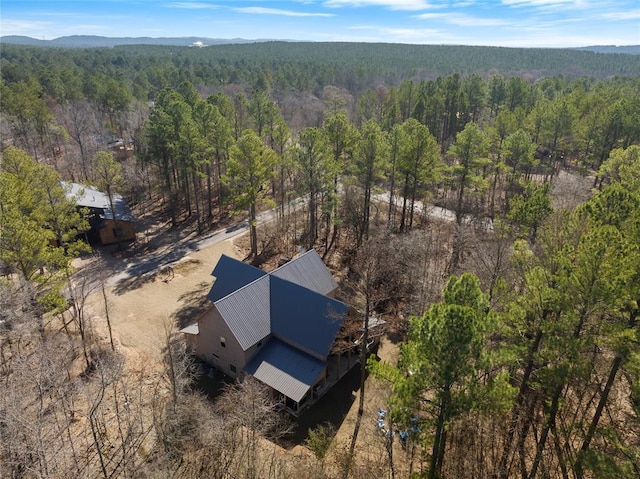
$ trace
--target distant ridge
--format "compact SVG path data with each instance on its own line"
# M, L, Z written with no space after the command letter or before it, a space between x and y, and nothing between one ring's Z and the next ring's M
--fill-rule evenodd
M0 37L0 43L17 44L24 45L37 46L83 48L106 47L111 47L123 45L152 45L175 46L206 46L211 45L255 43L268 41L272 40L249 40L240 38L230 39L219 39L200 37L162 37L158 38L144 37L109 37L85 35L75 35L71 36L65 36L50 40L40 40L25 36L4 36Z
M40 46L78 48L111 47L126 45L150 45L173 46L202 46L232 44L243 44L286 41L297 43L308 43L300 41L269 39L247 39L239 38L227 39L200 37L161 37L157 38L147 37L111 37L84 35L65 36L50 40L41 40L25 36L0 36L0 43ZM640 45L617 46L613 45L603 45L601 46L592 46L578 47L569 49L588 51L599 53L610 53L640 55Z
M605 45L601 46L591 46L575 48L578 50L590 51L598 53L608 53L625 54L640 55L640 45L617 46L613 45Z

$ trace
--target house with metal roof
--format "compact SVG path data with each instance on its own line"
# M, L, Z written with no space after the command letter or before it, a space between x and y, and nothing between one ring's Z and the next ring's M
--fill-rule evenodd
M121 195L117 194L112 195L111 201L106 193L100 191L94 187L75 183L61 182L66 192L67 198L75 202L78 207L87 209L90 229L87 233L89 241L93 243L109 244L119 241L129 241L135 239L135 234L136 219Z
M333 298L337 284L315 250L311 250L268 273L223 254L212 273L216 279L207 296L213 306L194 323L181 330L185 335L188 345L194 354L234 379L249 374L272 388L276 396L289 411L295 414L318 398L327 388L328 365L332 355L332 348L350 309L346 304Z

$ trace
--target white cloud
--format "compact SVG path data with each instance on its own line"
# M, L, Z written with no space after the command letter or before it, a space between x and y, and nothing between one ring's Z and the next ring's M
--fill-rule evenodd
M636 20L640 19L640 9L633 10L623 10L604 13L599 17L607 20L622 21L632 20ZM640 26L638 31L640 36Z
M424 0L327 0L323 3L328 7L354 7L375 6L388 8L394 10L423 10L436 7L432 3Z
M212 9L216 9L220 8L218 5L206 3L198 2L169 2L164 4L165 7L170 8L184 9L193 10Z
M511 22L502 19L477 17L454 13L427 13L423 14L417 15L414 17L421 20L441 20L446 23L453 25L465 27L488 27L509 25Z
M22 20L2 19L2 35L17 35L32 36L34 35L41 36L43 32L47 30L52 24L51 22L41 21L26 21Z
M353 40L356 41L369 41L391 43L395 42L400 43L436 43L449 42L451 39L447 32L436 29L395 28L391 27L386 27L375 25L355 25L348 28L348 30L355 31L372 31L367 40Z
M565 6L568 4L578 4L582 2L574 0L502 0L502 4L507 6L524 7L531 7L554 6Z
M302 12L287 10L278 9L261 7L242 7L240 8L235 8L234 10L240 13L254 14L269 15L277 15L295 17L332 17L336 15L327 13L322 13Z

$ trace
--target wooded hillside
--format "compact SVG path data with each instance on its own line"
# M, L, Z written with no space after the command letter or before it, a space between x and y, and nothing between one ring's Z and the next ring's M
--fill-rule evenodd
M0 204L0 383L7 394L0 394L0 473L15 477L301 477L407 477L590 478L636 478L640 465L640 57L566 50L386 45L277 43L201 48L131 46L108 49L57 49L2 45ZM70 264L86 250L77 233L87 226L58 181L84 182L123 193L141 216L166 234L187 231L197 236L248 221L247 260L266 267L303 249L315 248L341 279L338 296L357 308L356 330L372 312L388 322L388 339L399 346L398 362L368 361L369 380L363 372L357 419L349 444L317 444L329 429L315 428L307 438L317 456L276 458L258 439L281 434L280 425L260 422L276 416L261 389L229 389L222 402L206 402L190 381L191 362L169 325L164 333L163 364L154 365L154 378L127 374L127 356L105 337L96 336L86 307L90 280L80 281ZM390 431L412 431L403 448L393 434L379 438L384 452L371 461L359 430L368 383L383 384ZM132 256L157 259L148 230L140 231L139 242L119 246ZM268 226L258 224L258 212L275 207L277 219ZM100 297L108 311L108 291L103 284Z

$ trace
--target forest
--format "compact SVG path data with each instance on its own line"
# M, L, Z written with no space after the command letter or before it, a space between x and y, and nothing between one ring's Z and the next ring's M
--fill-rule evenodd
M640 56L572 50L267 42L200 48L139 45L72 49L1 44L0 292L0 477L308 477L543 478L637 478L640 466ZM170 317L163 332L163 360L151 378L128 368L126 356L113 343L105 283L94 293L103 301L108 334L98 335L88 310L91 280L73 265L92 252L80 235L88 220L67 196L62 181L79 182L122 193L140 216L151 216L172 232L189 231L198 237L248 218L247 261L264 267L303 248L315 248L340 279L339 297L360 310L359 323L375 314L387 322L387 340L398 347L397 360L363 359L357 416L346 445L335 440L333 427L321 423L307 432L304 455L274 452L288 429L261 388L251 381L229 385L214 402L199 390L197 371ZM384 390L389 424L412 433L402 447L392 436L378 438L381 453L371 460L359 430L370 385ZM278 219L267 227L258 223L258 214L274 207ZM118 244L117 255L136 254L140 244Z

